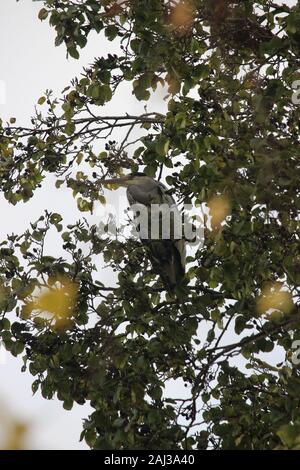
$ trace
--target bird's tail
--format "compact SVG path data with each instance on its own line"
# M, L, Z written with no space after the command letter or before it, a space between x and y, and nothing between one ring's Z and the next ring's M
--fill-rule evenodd
M173 292L176 287L179 286L185 275L184 269L181 262L180 255L173 242L168 240L160 241L154 241L152 240L149 244L150 254L152 263L155 270L160 276L166 288L169 292Z

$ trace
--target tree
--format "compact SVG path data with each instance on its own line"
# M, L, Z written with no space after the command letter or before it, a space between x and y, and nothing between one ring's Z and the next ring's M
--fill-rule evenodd
M57 176L56 186L68 185L81 211L90 211L96 201L104 202L99 179L123 171L143 170L151 177L168 168L167 182L179 201L210 208L211 224L206 224L204 245L188 258L186 281L175 297L166 293L158 276L154 272L139 241L116 239L89 227L84 219L65 228L61 215L47 212L22 235L10 235L1 245L1 336L5 346L13 355L23 354L25 366L35 378L31 389L49 399L56 395L66 409L89 400L94 411L84 424L82 438L94 449L255 449L300 448L300 379L293 342L300 339L299 294L300 273L299 232L299 109L296 93L299 65L300 7L274 1L168 0L46 0L38 16L56 29L56 46L65 45L68 55L78 60L92 30L120 44L120 53L99 58L64 90L61 100L53 97L50 91L40 98L31 128L18 127L15 122L1 123L0 158L1 190L11 204L30 200L49 172ZM125 80L131 83L134 97L145 103L158 86L168 86L168 112L164 115L145 111L142 115L105 116L101 110ZM110 286L96 276L95 253L117 272L117 286ZM57 258L47 256L45 238L54 228L61 234L64 256ZM285 352L281 364L269 364L266 354L275 348ZM170 395L169 382L185 384L186 394ZM120 127L127 130L124 140L117 143L113 137ZM144 132L138 143L130 141L133 128ZM94 144L104 138L105 146L99 154ZM39 110L47 104L47 113Z

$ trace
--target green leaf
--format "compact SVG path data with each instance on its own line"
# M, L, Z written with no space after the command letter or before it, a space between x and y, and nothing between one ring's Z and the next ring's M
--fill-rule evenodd
M70 136L74 134L76 127L74 122L68 122L65 127L65 131L68 136Z
M79 59L80 56L78 51L75 45L71 45L73 46L69 46L67 50L68 50L68 54L72 57L76 59Z
M42 8L39 12L38 17L41 21L46 19L48 16L49 12L44 8Z
M105 28L105 36L111 41L113 41L116 37L118 33L118 28L114 25L110 25Z
M45 103L46 99L46 97L45 96L41 96L38 100L38 104L41 105L43 105Z
M277 434L280 438L283 444L287 446L287 448L291 449L294 448L300 448L300 424L296 423L294 424L288 424L281 426L277 432Z

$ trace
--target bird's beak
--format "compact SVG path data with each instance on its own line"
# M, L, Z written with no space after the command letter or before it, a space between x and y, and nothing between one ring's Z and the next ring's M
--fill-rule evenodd
M107 185L111 185L117 187L115 188L122 186L127 186L128 181L130 180L130 176L127 175L119 177L109 179L101 180L101 184L106 186Z

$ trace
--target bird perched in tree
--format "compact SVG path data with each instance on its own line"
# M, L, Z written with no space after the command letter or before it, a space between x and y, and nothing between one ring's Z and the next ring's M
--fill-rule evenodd
M179 285L185 274L186 244L184 237L178 237L179 229L175 226L180 219L180 234L182 234L181 216L173 198L169 193L167 189L161 182L157 181L143 173L135 173L115 178L100 181L103 185L112 184L119 186L123 186L127 188L127 196L130 206L141 205L147 212L147 216L148 224L145 237L145 230L140 230L140 238L143 244L148 248L149 256L154 268L161 277L167 289L171 291ZM163 221L170 222L170 229L168 238L166 238L166 231L160 229ZM159 225L158 236L153 237L153 224ZM161 213L160 209L162 204L164 209ZM169 217L169 221L165 220Z

